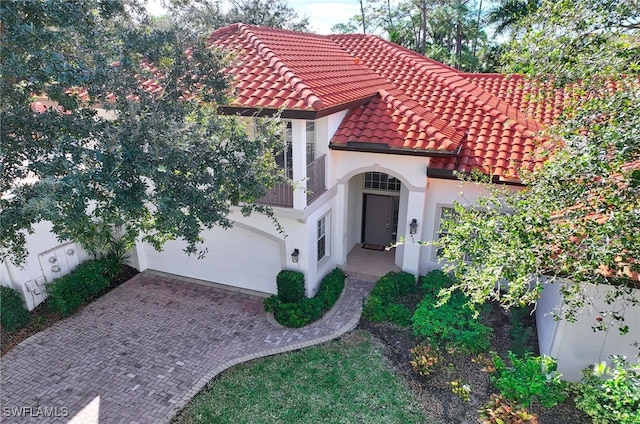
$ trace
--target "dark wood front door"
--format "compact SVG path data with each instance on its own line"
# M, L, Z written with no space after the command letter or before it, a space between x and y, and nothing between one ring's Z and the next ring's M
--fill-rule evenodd
M368 243L385 246L389 245L392 241L393 223L393 197L387 196L369 194L365 194L364 199L364 221L363 242Z

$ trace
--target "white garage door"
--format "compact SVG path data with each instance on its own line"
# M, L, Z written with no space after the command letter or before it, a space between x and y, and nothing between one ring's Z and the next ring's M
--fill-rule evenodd
M196 255L188 256L182 251L186 243L179 241L171 241L166 244L162 252L158 252L149 245L145 245L144 250L149 268L160 271L268 293L276 293L276 277L279 271L283 269L283 243L261 234L235 225L232 229L226 230L217 228L203 233L204 245L209 251L203 259L198 259Z

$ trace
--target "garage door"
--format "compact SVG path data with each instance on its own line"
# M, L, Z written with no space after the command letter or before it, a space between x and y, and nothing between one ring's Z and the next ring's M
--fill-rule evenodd
M268 293L276 293L276 277L279 271L283 269L284 247L284 242L270 238L262 234L243 227L236 226L228 230L216 228L203 233L204 245L209 251L203 259L198 259L196 255L190 256L186 255L183 250L185 243L180 241L172 241L167 243L162 252L158 252L149 245L145 245L144 250L149 268L160 271Z

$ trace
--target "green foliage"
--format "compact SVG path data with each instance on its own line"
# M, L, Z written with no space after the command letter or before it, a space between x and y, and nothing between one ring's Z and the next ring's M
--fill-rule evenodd
M640 364L631 365L622 357L612 356L613 367L609 367L604 363L583 371L584 376L582 384L578 385L578 391L575 401L577 407L593 418L594 424L640 424Z
M515 354L521 357L525 355L526 352L533 352L533 347L531 341L533 330L533 328L524 324L522 320L531 313L529 308L520 307L520 308L511 308L511 328L509 332L511 351Z
M293 271L283 271L279 273L278 278L282 275L283 285L286 287L284 291L298 300L293 302L285 302L281 295L280 284L278 284L278 296L272 296L264 300L265 310L274 314L274 318L281 324L288 327L299 328L319 319L325 312L332 308L335 303L340 296L344 288L346 275L338 267L324 277L320 284L319 290L315 297L311 298L306 298L303 291L301 298L299 295L300 277L302 277L302 287L304 291L304 279L303 274Z
M304 274L298 271L290 270L281 270L277 276L277 294L279 299L284 303L295 303L304 298L305 296L305 289Z
M323 311L330 310L341 295L344 289L346 276L342 270L337 267L321 280L319 289L316 295L317 298L321 299Z
M89 298L99 293L107 287L113 274L114 258L105 258L101 259L86 261L79 265L70 273L55 280L47 286L48 297L47 302L48 307L53 311L57 312L64 316L71 315Z
M508 353L511 366L507 366L504 360L494 353L493 358L495 373L491 379L500 392L505 398L518 403L528 408L534 398L544 407L550 408L566 400L566 383L560 379L561 375L556 372L557 366L555 360L550 357L533 356L526 352L523 358L519 358L511 352Z
M422 376L426 376L432 373L434 369L440 361L441 359L438 351L427 344L420 344L409 351L412 357L410 363L415 371Z
M463 402L468 403L470 399L471 387L462 380L455 380L447 383L451 389L452 393L459 397Z
M456 286L478 304L492 298L506 308L534 303L538 300L544 281L551 282L558 278L573 282L561 285L565 306L557 317L575 320L582 306L606 302L607 306L599 315L611 317L623 334L629 331L623 315L640 303L638 284L625 278L633 272L639 272L640 242L636 229L640 228L638 169L640 155L640 89L638 84L640 43L640 0L620 1L597 0L563 1L544 0L513 22L517 35L505 51L506 68L509 72L524 73L528 79L525 83L533 87L530 101L549 108L559 94L565 99L563 114L540 134L541 146L535 153L537 159L547 159L542 167L519 170L519 175L528 188L516 193L484 180L478 181L490 194L478 202L479 209L470 209L461 204L455 205L456 217L445 224L447 235L436 243L448 268L457 278ZM611 285L586 291L585 284ZM605 324L597 324L593 328L602 329ZM595 291L599 299L590 298Z
M377 2L362 0L360 4L360 14L352 17L347 23L339 23L331 28L332 32L343 33L361 32L366 33L385 33L387 39L402 46L462 70L468 71L495 72L495 64L488 58L492 45L488 39L480 18L483 12L467 1L432 2L408 0L393 2Z
M374 322L389 321L399 325L406 326L411 323L412 312L405 306L399 303L403 297L416 291L417 287L415 281L415 276L409 273L403 272L390 272L377 281L363 308L362 314L364 318Z
M0 286L0 322L5 329L9 332L21 327L28 321L28 312L24 304L23 298L17 290L6 286Z
M19 265L26 257L25 235L36 222L50 221L60 239L77 241L98 258L106 252L105 244L115 232L128 249L139 237L160 249L167 240L184 239L186 253L206 253L200 249L202 230L216 226L230 228L229 211L237 206L244 214L259 212L272 216L270 209L255 204L274 183L285 179L277 171L272 152L278 149L277 119L268 120L270 130L250 141L245 124L233 117L221 117L219 108L230 102L229 76L221 71L227 64L224 53L209 47L206 34L197 37L173 25L153 26L136 0L89 0L74 2L44 1L0 1L2 54L0 58L0 110L3 176L0 180L0 237L3 255ZM32 108L34 102L44 97L54 104L35 114ZM148 92L139 85L146 80L154 81L162 91ZM98 115L96 104L105 110Z
M480 416L482 424L538 424L538 420L536 415L529 412L526 408L503 397L493 394L490 398L489 402L480 410Z
M425 295L413 315L413 331L416 336L425 337L432 345L445 346L473 353L479 353L489 348L492 329L479 322L477 311L471 306L467 297L459 291L454 291L447 294L448 298L444 304L440 296L441 291L451 284L448 278L440 271L433 271L421 279L421 284L425 291Z
M207 34L218 28L239 22L247 24L301 31L310 31L308 17L299 17L295 10L291 8L285 0L235 0L222 9L219 1L213 0L196 0L194 1L176 1L169 4L171 13L170 18L176 20L180 27L195 33Z

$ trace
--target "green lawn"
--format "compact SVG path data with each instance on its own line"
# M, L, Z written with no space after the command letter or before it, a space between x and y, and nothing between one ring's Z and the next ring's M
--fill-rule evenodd
M391 371L382 353L383 346L364 331L357 331L345 336L340 340L294 352L257 360L230 369L214 380L191 402L174 422L182 424L191 423L407 423L425 423L426 419L417 402L408 389Z

